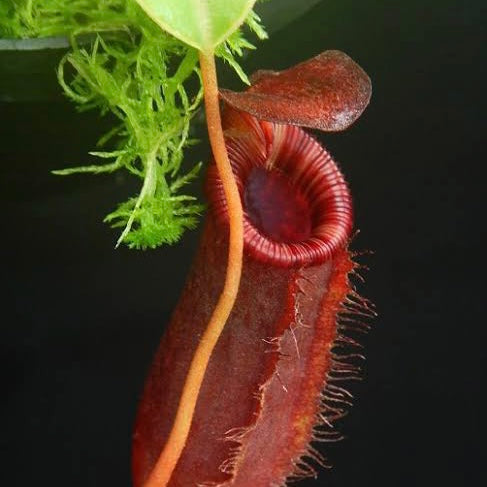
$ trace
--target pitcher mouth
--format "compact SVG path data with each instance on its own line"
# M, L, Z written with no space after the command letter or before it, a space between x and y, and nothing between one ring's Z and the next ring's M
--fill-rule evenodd
M343 176L330 155L315 139L298 127L261 121L246 113L227 108L224 117L225 134L227 150L241 196L244 213L244 246L246 254L258 261L282 267L296 267L317 265L333 258L335 252L347 244L353 225L353 210L350 192ZM211 210L218 223L228 226L227 208L222 186L215 164L211 164L208 171L207 190Z

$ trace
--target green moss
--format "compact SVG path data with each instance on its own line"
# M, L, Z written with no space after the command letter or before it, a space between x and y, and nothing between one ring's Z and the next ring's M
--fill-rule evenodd
M66 95L75 102L80 110L97 109L103 114L111 112L119 121L109 132L100 138L99 149L91 154L105 160L105 164L85 166L54 171L60 175L111 172L124 169L142 180L140 193L120 204L104 219L114 227L123 229L116 245L123 242L132 248L153 248L165 243L171 244L177 241L185 230L195 226L204 207L193 196L182 193L186 183L197 177L201 164L197 164L185 173L182 169L184 150L196 142L190 138L190 124L202 101L202 94L197 51L163 32L147 16L133 0L3 0L0 4L0 36L23 38L65 35L71 39L72 49L59 63L58 77ZM224 43L217 48L216 54L230 64L244 81L248 81L236 58L252 46L238 30ZM266 35L253 12L246 23L261 39Z

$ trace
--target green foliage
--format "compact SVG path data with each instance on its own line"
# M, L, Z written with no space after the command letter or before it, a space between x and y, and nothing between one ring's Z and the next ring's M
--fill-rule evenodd
M60 175L80 173L110 173L123 168L142 180L140 193L117 207L105 220L114 227L123 229L117 244L123 242L132 248L153 248L165 243L171 244L177 241L185 230L194 227L203 208L192 196L180 193L184 186L198 175L201 163L186 171L183 163L184 149L196 142L190 136L190 122L201 105L202 91L196 50L160 29L133 0L3 0L0 4L0 36L25 37L67 35L72 41L72 50L61 60L58 71L58 78L67 96L75 102L80 110L97 109L103 114L113 113L119 122L98 143L100 150L89 153L107 163L53 171ZM233 66L241 78L246 81L246 77L235 58L243 54L244 49L253 48L240 31L235 31L228 40L217 48L216 54ZM262 39L266 35L253 12L247 19L248 26Z
M253 6L256 0L136 0L154 21L165 31L170 33L187 44L199 50L206 52L211 52L243 23Z
M218 45L215 50L215 55L220 58L221 58L231 66L243 82L250 86L250 81L238 62L237 59L243 56L245 49L252 50L256 47L247 40L240 29L236 29L226 40L226 41ZM245 23L251 32L252 31L261 40L267 39L267 33L260 23L260 19L254 11L250 11Z
M21 38L42 37L77 34L83 32L99 32L103 30L124 28L124 20L136 14L134 7L130 1L124 0L14 0L1 0L0 7L0 36Z

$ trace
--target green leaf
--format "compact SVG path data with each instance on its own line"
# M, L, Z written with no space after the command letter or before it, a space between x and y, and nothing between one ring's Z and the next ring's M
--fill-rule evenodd
M256 0L136 0L139 4L156 23L163 29L187 44L194 47L203 52L212 52L216 46L226 40L245 20Z

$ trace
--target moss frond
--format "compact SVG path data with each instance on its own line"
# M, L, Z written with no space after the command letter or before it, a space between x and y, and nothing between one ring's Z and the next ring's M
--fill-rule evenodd
M3 0L0 4L0 36L21 38L65 35L70 39L72 48L59 63L58 79L67 97L75 103L80 111L97 109L102 114L113 113L119 122L99 140L97 151L89 153L103 160L103 164L61 169L53 172L58 175L110 173L119 170L126 170L141 180L140 193L117 206L104 220L123 231L117 245L122 242L133 248L151 248L176 242L185 230L195 226L204 207L192 196L181 193L183 186L197 175L201 165L197 164L189 171L183 168L184 150L195 142L190 136L190 123L200 107L203 94L199 70L197 51L164 32L144 13L134 0ZM242 79L248 83L248 79L237 61L245 50L254 48L238 30L218 48L216 54L231 65ZM265 38L265 33L253 11L245 23L260 38Z

